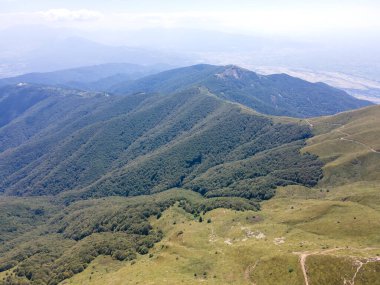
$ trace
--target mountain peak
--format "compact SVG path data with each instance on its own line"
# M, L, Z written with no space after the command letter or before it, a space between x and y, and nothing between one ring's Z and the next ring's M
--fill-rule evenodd
M224 70L220 72L215 74L215 76L219 79L224 79L224 80L228 79L239 80L243 80L247 78L253 78L251 77L257 78L257 74L254 72L244 68L234 65L225 65Z
M111 91L121 94L130 94L139 92L171 94L195 86L202 86L206 88L212 93L225 100L242 104L264 114L299 117L310 117L324 115L331 115L340 112L370 105L371 103L355 99L343 91L324 85L311 83L300 79L285 75L259 75L252 71L234 65L218 66L202 64L170 70L118 86L114 86Z
M235 66L228 66L223 72L219 73L216 74L216 77L222 79L232 78L235 79L239 80L241 79L243 74L241 69Z

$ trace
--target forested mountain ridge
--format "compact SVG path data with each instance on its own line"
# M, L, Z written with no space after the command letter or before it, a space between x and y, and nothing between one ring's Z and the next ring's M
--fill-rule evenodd
M186 67L162 71L168 69L168 66L142 66L131 64L104 64L102 65L85 67L45 73L32 73L10 78L0 79L0 86L23 83L38 84L68 88L73 88L90 91L100 91L125 95L141 92L169 94L195 87L204 87L220 98L245 105L265 114L296 117L300 118L334 114L371 105L372 103L367 101L356 99L345 92L321 83L312 83L284 74L277 74L265 76L233 65L221 66L202 64Z
M113 195L134 195L154 193L176 187L189 188L208 196L240 196L249 198L266 199L272 196L275 186L296 183L313 186L321 175L318 163L313 163L313 157L307 154L297 155L303 140L311 136L310 128L292 121L273 120L258 113L243 111L242 107L228 102L236 102L263 113L279 115L310 116L316 113L333 113L349 108L356 108L370 103L355 99L340 91L323 84L314 84L285 75L263 76L235 66L196 65L155 74L112 89L117 95L105 93L73 90L22 83L3 87L0 108L4 109L0 134L0 190L9 195L55 195L72 189L76 199ZM275 161L276 153L285 153L281 160ZM100 76L97 68L93 76ZM57 78L57 74L51 73L52 79ZM299 163L303 166L290 166ZM83 72L92 72L85 68Z
M9 148L15 147L31 139L37 135L48 136L55 132L57 128L60 129L75 119L81 118L87 114L91 109L94 112L108 102L113 100L103 93L91 92L36 85L26 84L17 84L0 88L1 93L0 98L0 108L2 112L0 128L0 153Z
M58 100L64 104L65 100L70 101L70 98L77 98L77 99L96 96L101 94L96 92L91 92L47 86L39 85L31 85L23 83L18 83L20 84L0 87L0 110L1 114L0 121L0 127L4 126L21 116L30 109L39 104L50 99ZM45 106L45 108L49 108L52 104Z
M290 184L314 186L322 175L322 164L315 155L299 153L311 133L309 126L290 119L281 122L236 104L221 99L202 87L193 87L168 94L140 93L121 96L26 84L3 87L1 106L6 106L10 112L0 129L0 188L2 193L0 217L3 222L0 232L0 272L8 272L2 283L56 284L81 272L99 255L109 255L118 260L133 260L140 254L145 254L164 236L160 230L152 227L148 219L153 216L160 217L161 213L178 202L186 212L198 218L200 214L219 207L241 210L258 210L258 201L272 198L277 186ZM134 198L126 198L121 196L141 196ZM184 190L172 190L180 187Z
M109 91L121 94L127 94L137 92L150 92L171 93L195 86L202 86L220 98L245 105L261 113L272 115L297 117L301 118L335 114L340 112L365 107L373 103L357 99L349 95L345 92L329 86L323 83L312 83L284 74L279 74L264 76L233 65L223 66L217 66L202 64L166 71L133 81L115 85Z
M58 96L51 96L39 102L16 120L0 129L1 142L0 187L7 195L53 195L76 189L72 195L78 198L117 195L128 196L154 193L176 187L189 188L209 196L239 196L248 198L267 199L272 196L277 185L295 184L314 185L321 176L320 165L315 156L298 154L303 141L311 135L309 127L295 123L275 123L269 118L256 113L243 111L240 106L223 101L203 88L193 88L170 95L138 94L128 96L108 96L100 94L85 97L71 94L62 99ZM206 176L200 180L195 179L210 168L218 166L223 168L227 162L230 170L225 172L224 176L211 183ZM244 163L258 163L260 167L241 172L238 176L230 165ZM44 107L49 99L53 102L49 108ZM215 187L222 187L223 191L215 192ZM248 187L252 184L260 185L257 187ZM283 154L281 158L275 152Z

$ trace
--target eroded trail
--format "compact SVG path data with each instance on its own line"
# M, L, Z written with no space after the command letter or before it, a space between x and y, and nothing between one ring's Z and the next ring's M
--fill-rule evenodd
M246 269L244 273L244 277L246 281L251 282L252 285L256 285L256 283L251 280L250 277L251 273L253 272L257 265L259 261L256 261L255 264L251 265L249 265Z
M307 119L305 119L305 120L310 127L311 128L313 128L314 127L312 123Z
M346 248L334 248L332 249L324 250L324 251L302 252L293 252L293 253L298 255L302 272L303 272L304 282L305 285L310 285L308 275L306 264L307 257L313 255L329 255L333 252L345 249L348 249ZM362 258L351 257L354 258L354 262L357 267L355 272L352 278L349 280L344 279L343 284L344 285L355 285L355 280L358 274L364 265L365 265L372 262L380 262L380 257ZM365 248L361 250L372 250L377 249L379 248ZM336 256L338 255L333 255Z
M304 252L295 252L293 253L299 255L299 257L301 269L303 273L304 281L305 285L309 285L309 281L307 272L306 261L307 257L311 255L323 254L327 254L332 252L335 251L343 249L344 248L335 248L331 249L323 251Z
M309 254L301 254L300 257L300 263L304 278L305 285L309 285L309 282L306 269L306 260L307 256L311 255Z
M342 130L345 126L346 125L338 124L328 124L330 125L339 126L341 127L335 130L344 136L338 138L341 140L351 142L362 146L370 150L371 152L380 154L380 151L375 150L375 149L368 145L362 142L352 139L346 138L351 136L352 135ZM314 125L307 119L305 119L306 123L310 126L311 129L313 129Z
M370 146L366 144L356 140L345 138L350 136L351 135L339 129L337 129L337 133L338 132L343 135L344 135L344 137L340 137L340 140L348 141L353 143L358 144L367 148L372 152L376 153L380 153L380 152L374 149ZM345 126L341 127L344 128L344 127Z
M365 260L364 262L360 260L356 260L355 263L357 266L357 268L351 280L348 280L344 279L344 281L343 285L355 285L355 280L359 272L363 266L369 263L374 262L380 262L380 257L375 257L377 258L370 258Z

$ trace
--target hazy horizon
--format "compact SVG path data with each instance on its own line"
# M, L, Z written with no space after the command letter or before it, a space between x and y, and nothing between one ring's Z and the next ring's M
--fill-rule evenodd
M235 64L253 69L267 67L273 68L304 69L313 71L338 72L380 81L380 56L378 52L380 41L377 36L380 32L380 3L376 1L343 1L250 1L246 0L228 1L155 1L151 0L135 1L52 1L0 0L0 35L2 39L0 46L0 78L35 71L46 71L111 62L125 62L139 64L165 64L180 66L200 63L223 64Z
M230 1L203 1L197 0L189 2L164 0L159 2L153 0L131 1L112 0L107 2L101 1L55 1L39 0L35 1L17 0L1 0L1 27L9 27L21 24L43 24L56 27L72 27L83 30L92 31L101 29L108 30L137 30L145 28L193 28L219 31L251 35L256 34L271 34L292 36L296 34L306 36L311 33L333 34L338 33L360 33L364 31L379 31L380 23L378 16L380 9L380 3L376 1L344 1L344 5L339 1L284 1L250 1L246 0Z

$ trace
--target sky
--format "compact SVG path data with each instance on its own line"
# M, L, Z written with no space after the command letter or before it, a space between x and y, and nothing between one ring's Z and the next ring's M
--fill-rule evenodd
M380 0L132 0L0 0L0 74L13 74L34 71L40 71L47 66L52 70L60 68L66 63L63 55L57 52L70 54L81 46L88 55L88 41L97 44L100 51L104 45L108 47L129 47L162 52L167 56L175 55L198 62L244 64L268 66L278 66L343 71L366 76L380 80L380 36ZM49 60L61 57L61 63L54 66ZM72 66L84 65L79 58ZM41 61L47 62L43 67L34 64ZM94 60L99 60L103 56L98 54L93 56ZM160 64L166 61L159 56ZM55 50L65 44L65 49ZM48 60L47 53L51 56Z
M3 29L18 25L44 25L55 27L73 28L86 31L111 30L136 30L148 28L186 28L212 30L243 34L262 34L297 35L351 33L373 32L380 31L380 0L374 0L322 0L316 1L302 0L260 0L190 0L109 0L105 1L89 0L68 0L64 1L46 0L0 0L0 25Z

